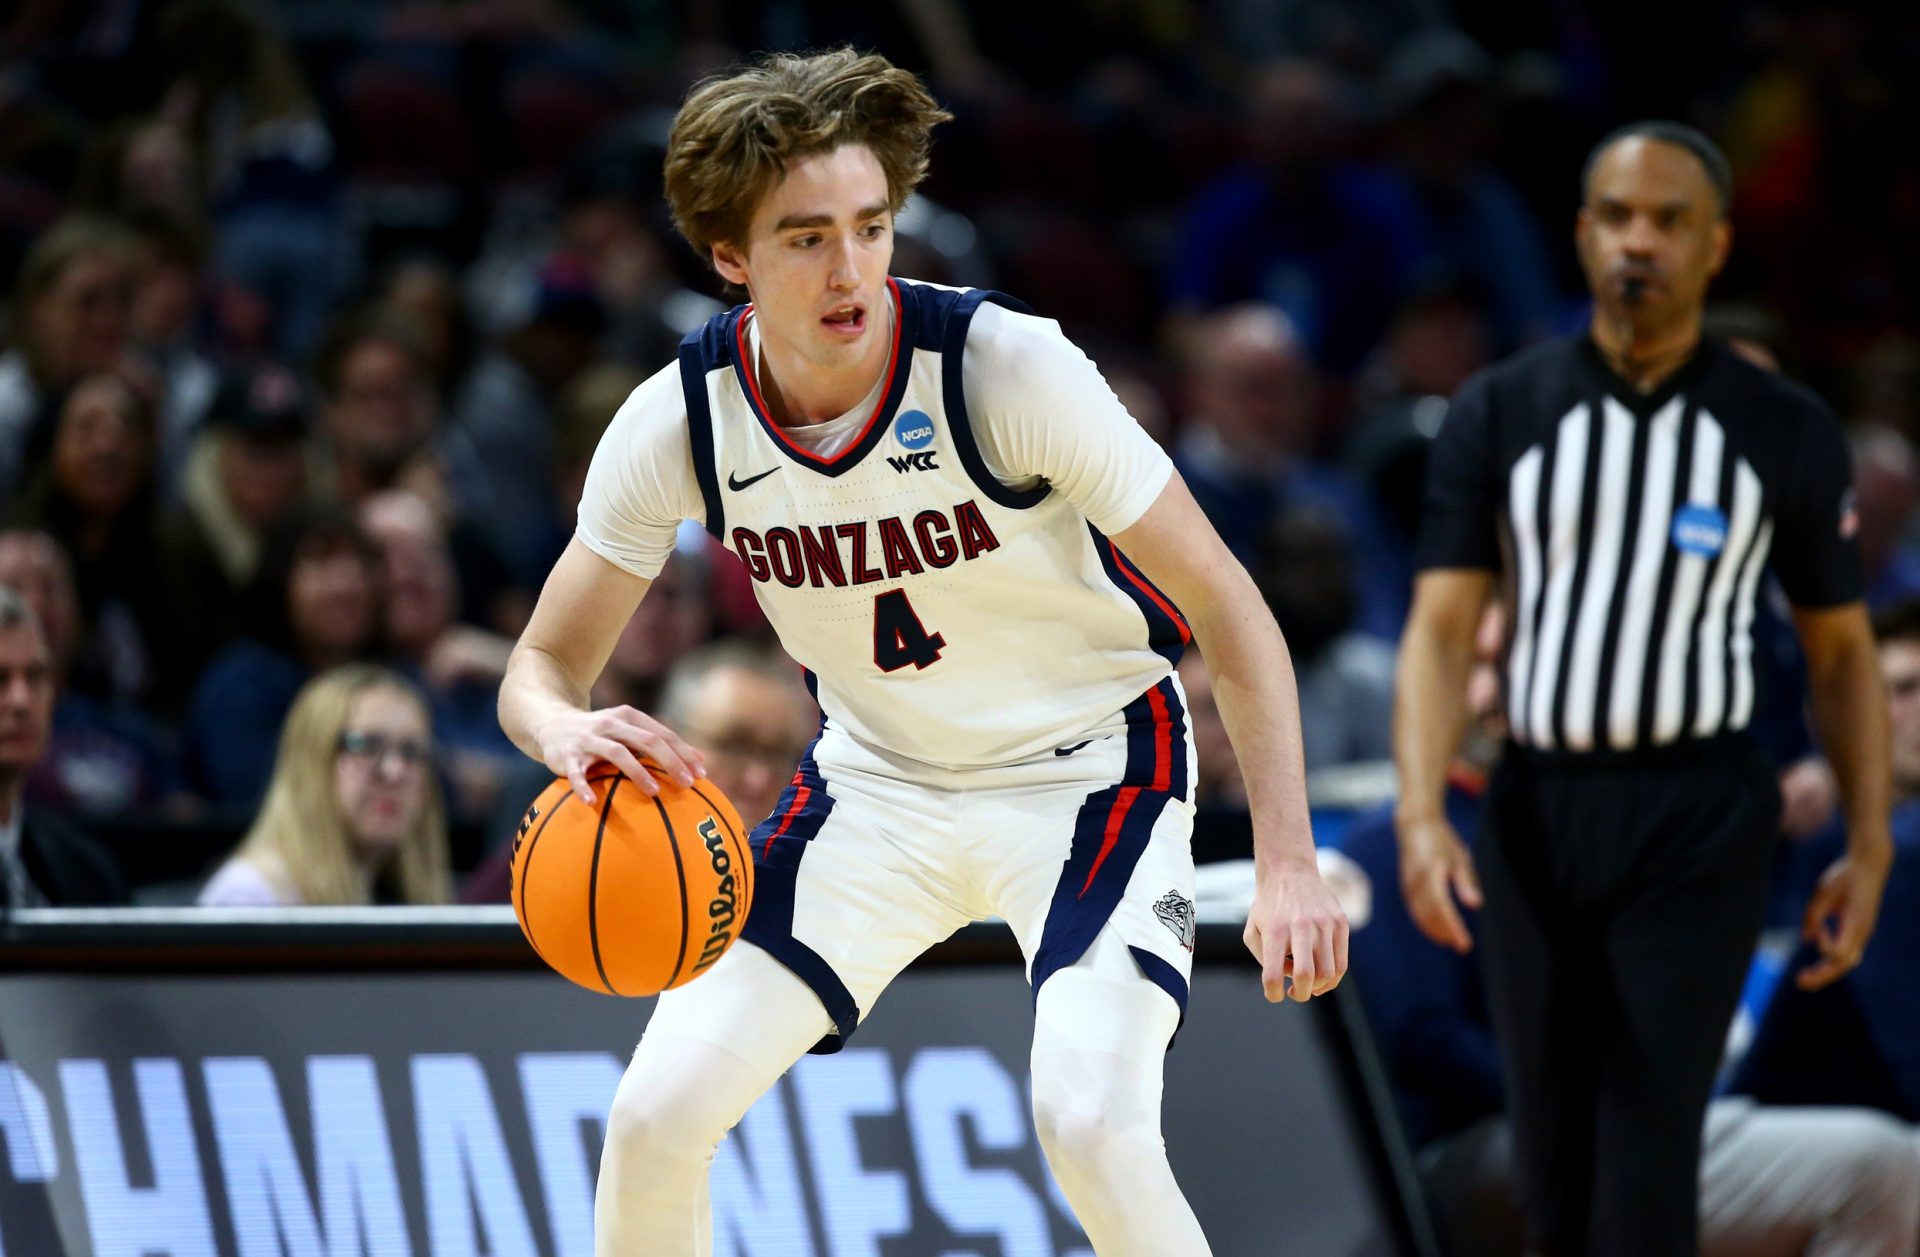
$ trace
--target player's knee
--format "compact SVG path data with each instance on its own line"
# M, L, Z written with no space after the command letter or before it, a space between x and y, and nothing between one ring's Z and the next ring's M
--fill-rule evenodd
M607 1119L606 1143L624 1159L646 1162L710 1157L729 1126L726 1112L686 1079L650 1077L630 1069L618 1088Z
M1162 1147L1156 1121L1125 1106L1104 1106L1061 1095L1051 1095L1036 1085L1034 1104L1035 1129L1050 1163L1058 1174L1083 1168L1097 1178L1101 1164L1123 1151Z

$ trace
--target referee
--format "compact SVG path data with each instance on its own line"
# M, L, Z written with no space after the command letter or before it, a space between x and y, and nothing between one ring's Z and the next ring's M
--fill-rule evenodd
M1843 789L1850 848L1823 877L1805 922L1822 955L1797 980L1812 989L1852 969L1870 937L1890 863L1887 720L1856 550L1848 454L1838 422L1811 392L1755 368L1700 333L1704 293L1729 252L1729 165L1705 136L1675 124L1648 121L1613 132L1589 156L1575 237L1595 306L1586 334L1540 345L1488 370L1461 389L1432 451L1414 604L1403 640L1394 742L1403 791L1396 814L1404 895L1423 932L1463 952L1472 945L1455 902L1482 908L1483 956L1518 1144L1521 1195L1536 1242L1552 1257L1695 1257L1700 1128L1729 1022L1757 939L1780 803L1774 772L1743 733L1755 706L1752 628L1762 571L1769 565L1787 594L1808 662L1815 720ZM1490 786L1478 872L1442 809L1447 764L1463 734L1476 624L1497 588L1511 615L1504 674L1510 743Z

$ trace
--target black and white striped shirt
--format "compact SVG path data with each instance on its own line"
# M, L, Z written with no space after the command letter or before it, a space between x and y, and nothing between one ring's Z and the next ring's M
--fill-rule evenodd
M1709 341L1659 389L1644 396L1610 371L1587 335L1542 344L1481 374L1461 390L1434 445L1418 561L1421 569L1480 568L1506 572L1511 620L1505 681L1511 737L1535 749L1625 751L1746 728L1755 706L1752 629L1763 571L1769 564L1795 606L1829 607L1859 599L1862 590L1848 452L1838 420L1810 391L1753 366Z

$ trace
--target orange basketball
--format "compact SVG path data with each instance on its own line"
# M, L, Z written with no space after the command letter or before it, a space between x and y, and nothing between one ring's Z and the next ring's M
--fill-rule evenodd
M753 866L746 832L732 803L707 779L681 788L648 763L661 789L653 798L609 765L597 765L588 774L599 804L586 806L562 778L545 789L526 812L513 845L511 896L522 931L541 958L561 975L588 989L623 996L646 996L683 984L710 968L738 936L752 902Z

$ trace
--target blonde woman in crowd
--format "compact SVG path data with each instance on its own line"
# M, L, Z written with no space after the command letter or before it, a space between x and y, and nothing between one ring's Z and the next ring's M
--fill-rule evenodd
M415 688L396 672L369 664L337 666L310 681L298 695L283 729L274 773L262 809L238 851L217 871L200 896L202 906L364 905L374 903L435 904L450 900L447 836L440 786L434 772L432 738L427 708Z

